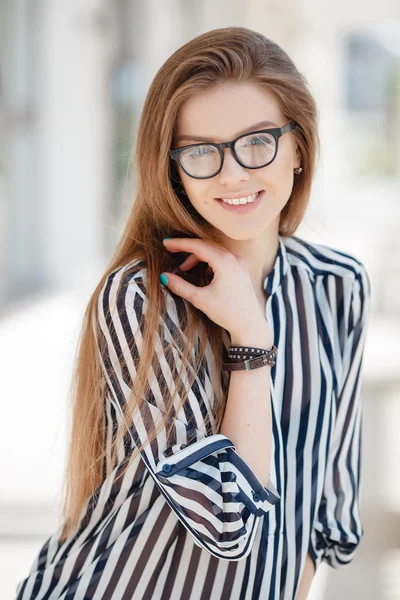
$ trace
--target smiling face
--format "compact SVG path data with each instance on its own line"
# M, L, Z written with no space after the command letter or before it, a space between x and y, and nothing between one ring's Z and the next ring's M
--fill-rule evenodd
M241 166L234 158L229 148L224 149L224 163L221 171L216 176L206 179L196 179L188 176L179 165L178 170L188 199L197 211L205 219L231 239L242 240L254 238L279 221L279 214L289 199L293 187L294 177L293 169L300 166L300 158L292 131L289 131L279 138L277 154L273 162L263 168L249 169ZM178 148L200 142L192 136L200 137L207 141L220 143L229 141L242 134L260 129L281 127L289 121L282 116L278 101L271 91L251 83L222 83L214 86L208 90L189 99L183 104L178 115L176 126ZM239 197L246 196L263 190L254 206L250 204L238 210L227 210L218 198L225 197ZM253 127L263 121L268 121L272 124Z

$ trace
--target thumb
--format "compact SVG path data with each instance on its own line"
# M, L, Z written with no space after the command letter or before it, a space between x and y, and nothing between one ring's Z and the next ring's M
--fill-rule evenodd
M160 276L160 280L164 287L166 287L174 293L188 300L197 307L195 302L198 298L198 294L201 289L185 280L181 277L179 275L167 272L163 272Z

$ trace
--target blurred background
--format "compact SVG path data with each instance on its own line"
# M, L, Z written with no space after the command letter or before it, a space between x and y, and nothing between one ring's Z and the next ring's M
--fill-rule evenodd
M155 72L173 51L190 39L207 30L230 25L243 25L261 32L283 46L306 77L319 106L321 118L321 156L309 210L296 235L354 254L368 269L372 286L372 312L364 361L363 474L361 511L365 532L353 563L337 571L322 563L312 584L309 600L358 599L369 600L400 599L400 363L399 359L400 317L400 5L398 0L365 1L287 0L113 0L0 0L1 124L0 165L0 349L2 413L0 443L0 597L13 599L17 583L25 577L41 545L57 526L65 457L68 386L82 318L86 305L118 241L132 201L128 174L142 102Z

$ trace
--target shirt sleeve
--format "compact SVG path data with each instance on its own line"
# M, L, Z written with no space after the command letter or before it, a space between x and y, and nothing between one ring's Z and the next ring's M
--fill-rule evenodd
M364 532L360 516L360 493L362 434L362 364L370 311L371 290L369 277L363 265L359 263L359 268L354 280L349 307L346 343L344 347L342 376L337 398L335 423L329 452L322 497L317 515L312 528L309 549L316 569L323 560L330 566L336 569L351 562Z
M190 534L197 545L220 559L240 560L249 554L260 520L281 497L269 478L267 486L262 484L228 437L217 432L208 436L203 425L202 412L210 402L210 386L205 385L206 373L200 372L189 390L189 395L181 410L166 422L154 442L146 445L140 454L146 468L171 509ZM140 324L148 304L143 281L131 278L115 292L116 281L103 295L99 313L99 324L102 335L106 338L106 352L102 358L102 366L115 404L122 407L132 386L141 353L143 331ZM161 375L156 378L157 369L150 368L150 393L134 412L129 432L134 447L146 442L148 432L146 426L150 419L156 427L166 420L166 398L161 396L161 378L167 381L167 389L171 389L181 366L178 353L176 353L176 368L174 374L166 361L160 335L156 333L156 360L161 366ZM164 325L167 337L179 323L177 301L169 291L163 288L167 303L167 313ZM178 406L181 400L177 396L173 404ZM167 431L171 424L173 429L167 438Z

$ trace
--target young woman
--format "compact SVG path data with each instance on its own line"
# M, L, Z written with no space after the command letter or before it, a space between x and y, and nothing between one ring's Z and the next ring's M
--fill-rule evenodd
M362 407L361 371L370 303L370 281L363 264L352 255L293 235L307 208L318 152L317 107L305 79L282 48L261 34L242 27L228 27L205 32L178 49L157 72L144 103L136 149L138 189L123 236L87 307L74 376L74 404L62 524L40 549L29 574L17 587L17 600L93 599L134 600L305 599L315 572L322 560L335 569L352 561L363 533L359 508Z

